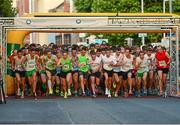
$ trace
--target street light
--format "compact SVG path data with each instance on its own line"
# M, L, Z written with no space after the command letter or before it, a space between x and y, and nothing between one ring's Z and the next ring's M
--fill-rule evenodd
M144 0L141 0L141 13L144 13Z
M141 0L141 13L144 13L144 0ZM142 38L141 40L142 42L143 47L145 44L145 37L144 36L140 37Z

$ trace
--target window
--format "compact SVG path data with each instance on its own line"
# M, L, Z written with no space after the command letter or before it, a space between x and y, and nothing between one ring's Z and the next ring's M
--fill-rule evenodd
M71 44L71 34L64 34L64 44ZM56 37L56 44L58 45L62 45L63 43L62 34L58 35Z

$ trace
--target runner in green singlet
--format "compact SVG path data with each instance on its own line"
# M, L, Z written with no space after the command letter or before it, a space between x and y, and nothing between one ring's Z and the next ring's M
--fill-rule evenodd
M78 57L78 67L79 71L80 83L83 94L83 96L87 95L85 93L85 85L87 88L88 89L87 81L88 77L89 66L88 63L88 57L86 55L86 47L83 47L81 53Z
M67 98L67 96L71 96L71 92L70 87L72 83L72 77L71 73L72 69L72 65L70 57L68 56L68 52L66 51L63 52L63 57L61 59L61 67L62 65L61 70L61 74L63 87L64 93L64 98ZM67 87L68 89L68 94L67 91Z
M56 61L56 57L54 54L53 56L51 50L47 50L47 55L44 59L46 72L48 80L48 82L49 94L52 95L53 93L53 88L52 90L53 87L52 86L54 85L55 77Z
M26 69L25 67L26 71L26 75L28 78L29 83L32 88L34 97L36 98L37 94L36 93L36 87L37 83L36 70L37 65L38 57L36 54L34 49L31 49L30 52L31 53L27 55L23 58L22 63L23 64L27 63L26 64Z

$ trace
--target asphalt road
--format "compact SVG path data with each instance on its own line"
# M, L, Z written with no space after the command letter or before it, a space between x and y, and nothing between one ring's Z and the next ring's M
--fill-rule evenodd
M117 123L118 124L129 124L134 123L138 124L142 123L149 124L149 123L154 124L154 123L159 124L180 123L180 99L174 98L168 98L166 99L154 97L146 98L127 98L129 99L121 98L112 98L110 99L101 97L96 99L90 98L79 98L70 98L66 100L62 98L44 99L40 99L36 100L32 99L11 99L13 98L7 100L7 104L0 104L0 123L14 123L18 124L22 123L24 124L29 123L46 124L44 123L52 124L50 123L57 124L55 123L66 124L73 124L77 123L82 124L97 124L101 123L111 124Z

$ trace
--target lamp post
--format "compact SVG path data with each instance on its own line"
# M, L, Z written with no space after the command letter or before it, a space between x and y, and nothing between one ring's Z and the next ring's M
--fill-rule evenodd
M141 13L144 13L144 0L141 0ZM142 36L142 44L144 47L145 43L145 38L146 37Z
M144 13L144 0L141 0L141 13Z
M172 13L172 0L169 0L169 12Z

